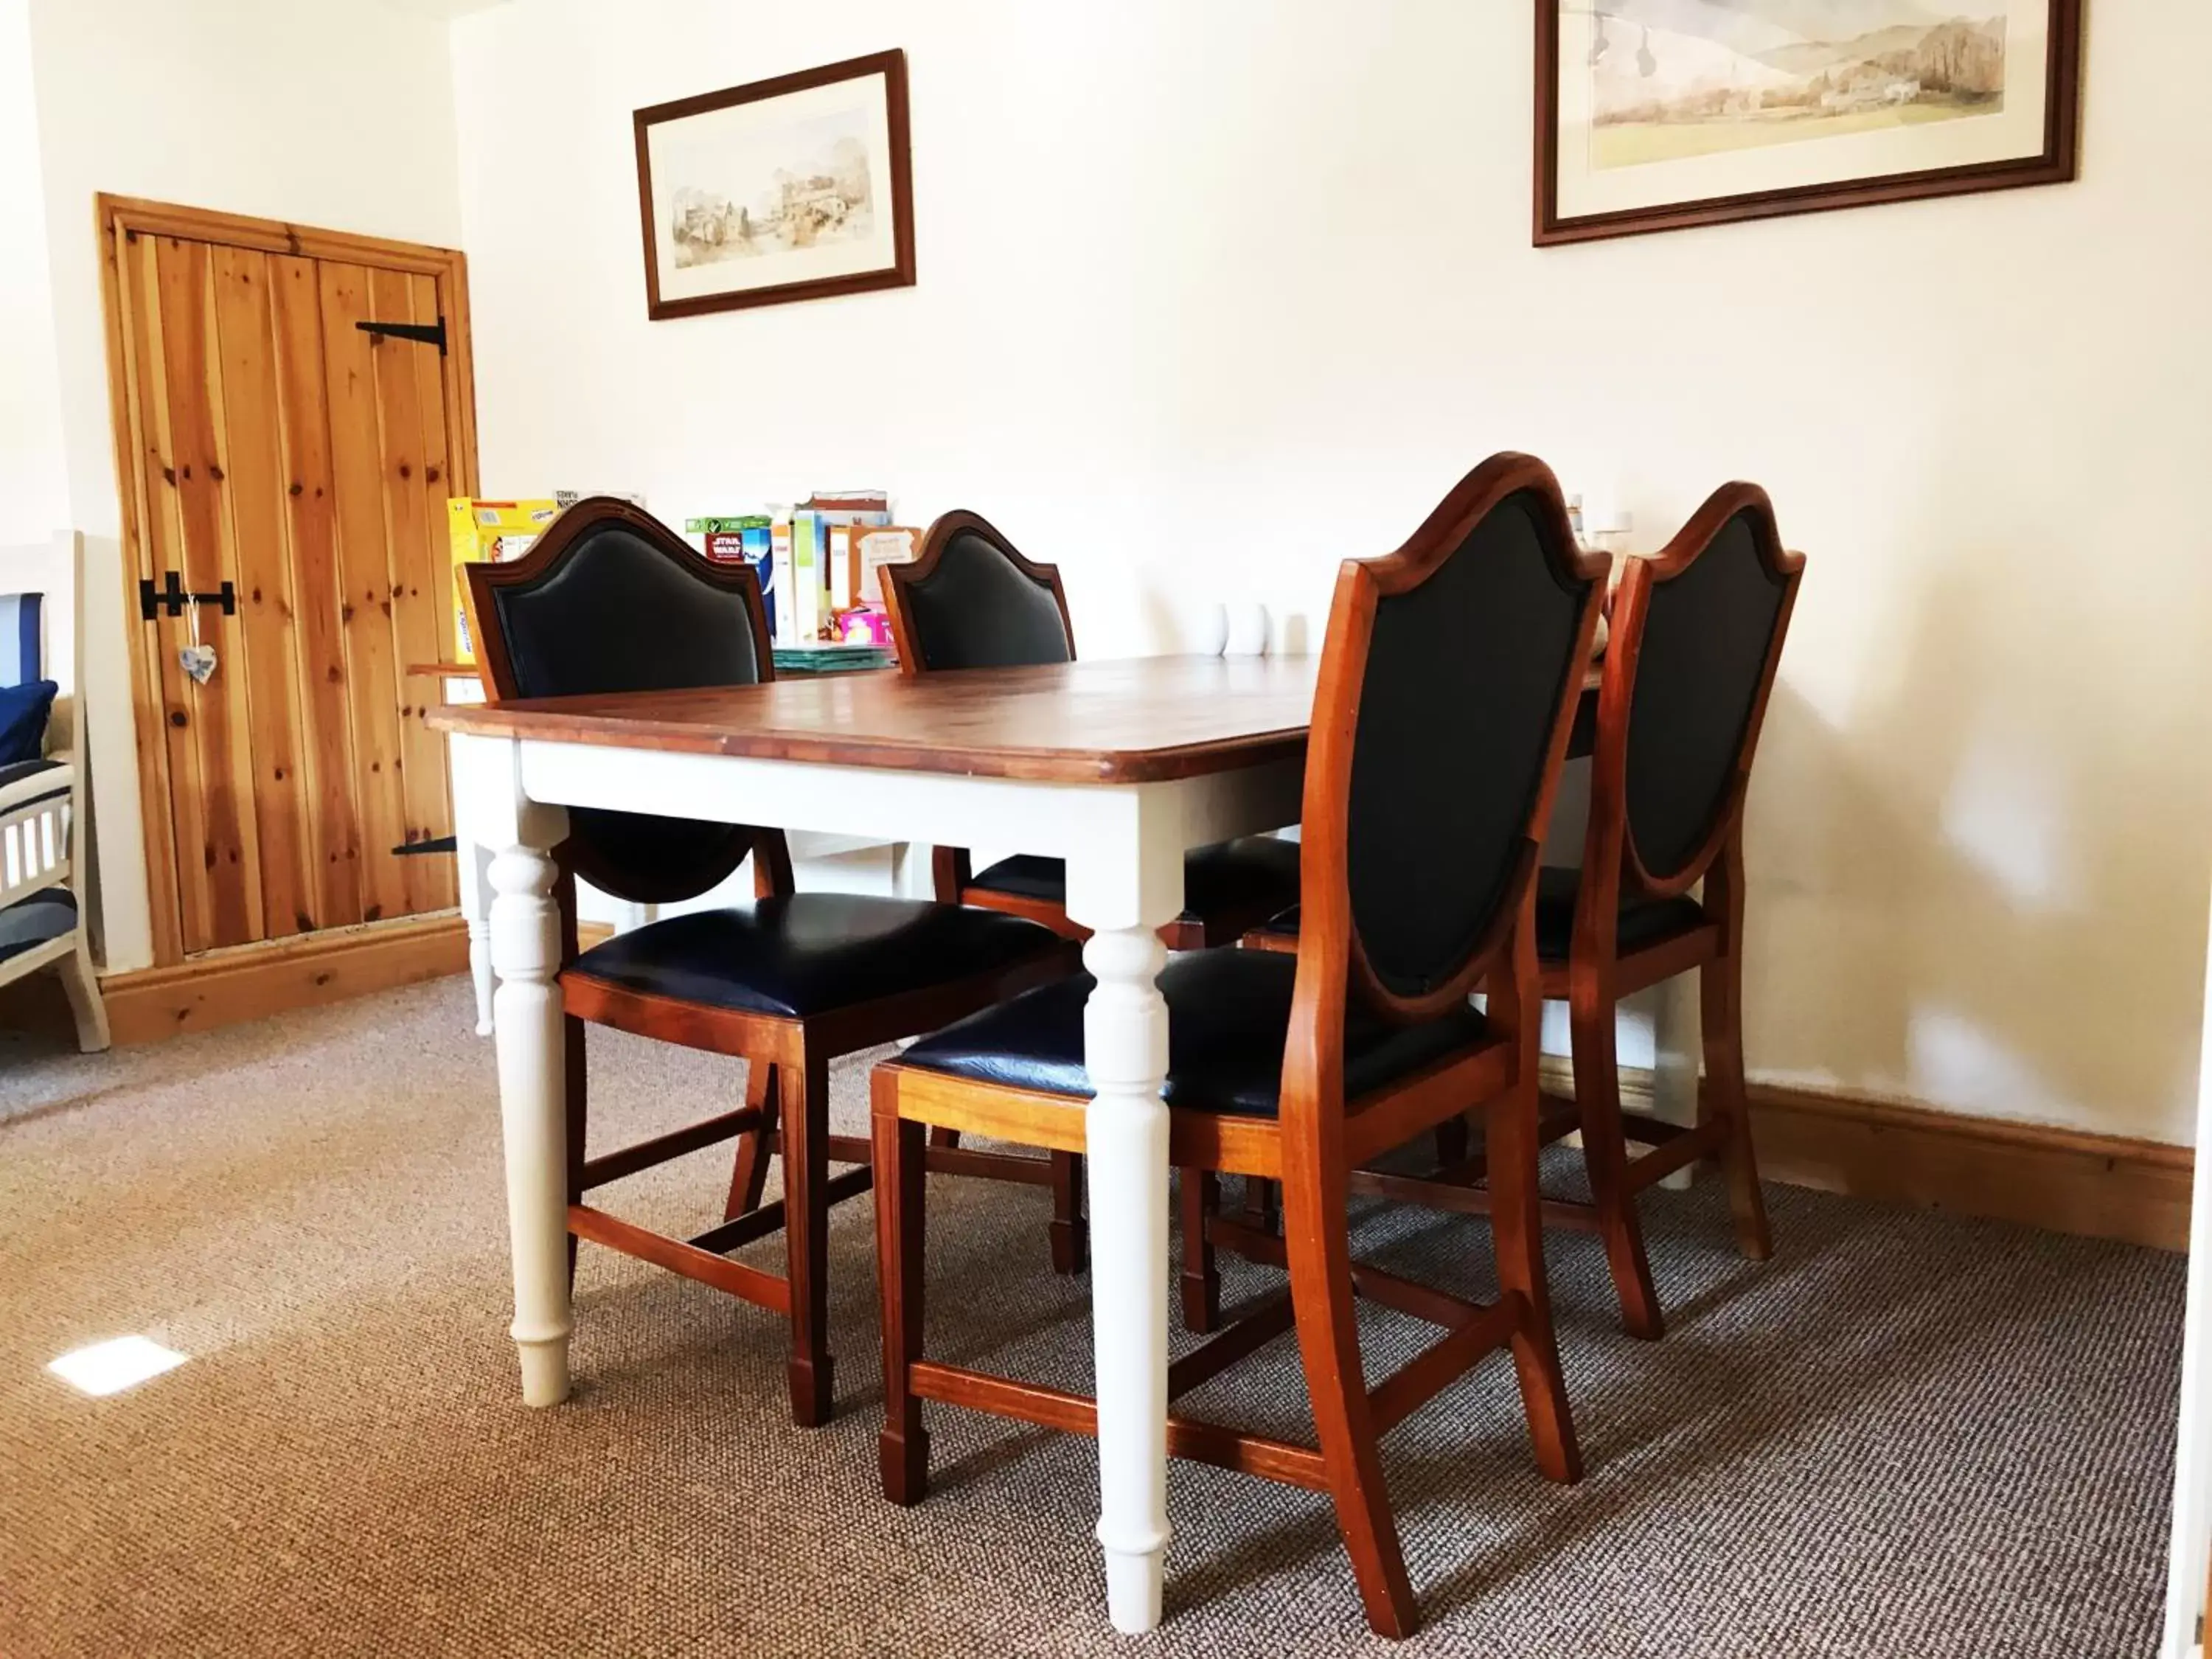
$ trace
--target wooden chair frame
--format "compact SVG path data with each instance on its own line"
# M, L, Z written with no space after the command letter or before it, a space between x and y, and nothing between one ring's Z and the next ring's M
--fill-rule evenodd
M1685 1166L1712 1158L1726 1164L1740 1247L1750 1260L1765 1261L1771 1248L1748 1121L1742 1049L1743 820L1751 767L1801 579L1805 556L1783 548L1768 496L1756 485L1734 482L1716 491L1659 556L1628 560L1612 604L1610 643L1601 672L1595 722L1570 752L1589 752L1593 763L1584 849L1569 959L1541 964L1544 998L1570 1003L1576 1098L1546 1096L1539 1142L1546 1146L1580 1131L1592 1200L1542 1200L1546 1225L1596 1236L1603 1241L1629 1334L1656 1340L1665 1330L1635 1205L1641 1193ZM1755 518L1761 560L1786 586L1725 801L1700 844L1679 871L1655 876L1635 846L1626 812L1626 760L1637 672L1653 588L1680 577L1740 513ZM1693 969L1699 972L1705 1075L1696 1124L1687 1127L1623 1110L1620 1097L1616 1031L1619 1000ZM1358 1170L1352 1190L1468 1214L1487 1213L1486 1157L1449 1125L1438 1137L1437 1168L1427 1176ZM1624 954L1617 946L1622 897L1674 898L1702 883L1705 923ZM1185 1320L1201 1330L1218 1309L1218 1282L1209 1252L1186 1255ZM1224 1235L1212 1189L1185 1194L1185 1227L1210 1240ZM1293 937L1255 933L1243 941L1249 948L1295 949ZM1649 1149L1632 1159L1630 1140Z
M594 878L594 862L575 844L560 853L556 898L561 909L569 1260L573 1277L578 1240L592 1240L786 1316L791 1327L789 1387L793 1419L804 1427L828 1422L834 1408L833 1363L827 1346L828 1209L871 1187L869 1137L830 1135L828 1124L830 1060L923 1031L1074 970L1077 947L1007 969L807 1018L744 1012L634 991L570 971L578 957L575 880ZM586 1157L586 1024L590 1023L749 1060L744 1105L597 1157ZM465 605L489 692L495 701L519 695L513 661L492 599L495 591L538 576L583 534L614 524L628 528L702 580L741 596L754 635L761 681L775 673L758 577L749 566L710 563L641 509L612 498L591 498L570 507L520 561L468 566ZM656 1233L585 1202L592 1189L730 1139L738 1142L721 1223L687 1240ZM781 830L739 829L755 858L755 895L765 898L793 891L791 861ZM950 1150L928 1162L941 1171L1042 1184L1047 1174L1037 1159ZM781 1277L728 1259L728 1252L781 1230L787 1238L787 1275ZM783 1155L783 1197L763 1203L768 1160ZM858 1165L832 1178L831 1160Z
M941 514L929 527L915 560L882 568L884 594L902 678L928 673L906 599L908 586L929 580L956 537L972 533L987 541L1030 580L1050 592L1060 615L1071 661L1076 657L1076 641L1059 568L1029 559L981 514L963 509ZM1090 933L1070 918L1063 906L1044 900L975 886L969 848L933 848L932 868L934 895L942 902L985 908L1036 921L1079 942ZM1079 1152L1052 1154L1054 1214L1052 1236L1054 1265L1062 1273L1081 1271L1087 1259L1087 1229L1082 1212L1083 1170ZM1159 928L1158 936L1170 951L1188 951L1229 942L1266 919L1271 905L1201 916L1186 915ZM943 1127L932 1134L932 1147L947 1150L958 1146L958 1132ZM1186 1296L1188 1319L1194 1309L1206 1322L1192 1322L1194 1331L1212 1329L1209 1313ZM1201 1177L1194 1172L1186 1177L1186 1191L1197 1191ZM1212 1271L1210 1256L1201 1266Z
M1377 1437L1496 1347L1510 1347L1540 1469L1557 1481L1577 1480L1581 1465L1550 1316L1536 1191L1540 994L1534 927L1536 857L1554 799L1603 591L1603 561L1572 553L1570 574L1589 584L1537 792L1526 822L1509 898L1459 971L1425 996L1398 996L1381 984L1352 921L1348 868L1348 819L1354 731L1378 600L1416 587L1444 562L1486 515L1517 491L1539 492L1560 549L1574 548L1565 506L1549 469L1529 457L1502 454L1475 469L1395 554L1341 567L1316 690L1305 779L1301 932L1278 1119L1170 1109L1169 1160L1187 1170L1280 1181L1285 1236L1220 1219L1219 1242L1289 1269L1290 1292L1270 1297L1169 1368L1170 1401L1295 1328L1316 1422L1318 1446L1300 1445L1171 1413L1167 1431L1169 1453L1330 1492L1371 1626L1386 1636L1410 1635L1419 1621L1377 1456ZM1096 1405L1088 1398L923 1357L923 1128L943 1127L1073 1152L1085 1146L1085 1100L950 1078L894 1060L878 1066L872 1081L887 1413L879 1450L886 1495L908 1505L926 1496L928 1440L921 1401L932 1399L1076 1432L1096 1433ZM1480 1109L1487 1121L1499 1299L1478 1304L1352 1261L1346 1206L1351 1173L1367 1160ZM1434 1018L1481 987L1491 992L1482 1039L1409 1078L1350 1101L1343 1094L1343 1034L1348 995L1400 1022ZM1441 1326L1442 1336L1370 1390L1364 1384L1353 1298L1358 1295Z
M990 544L1030 580L1049 591L1060 613L1071 661L1076 658L1076 640L1059 568L1030 560L980 514L957 509L939 516L931 526L915 561L882 568L884 592L902 676L911 677L931 672L923 665L912 618L906 608L908 588L929 580L953 539L963 534L975 534ZM1072 921L1062 907L1051 902L974 887L969 851L939 848L933 852L933 877L937 895L942 901L990 908L1033 920L1076 940L1088 938L1088 930ZM1159 928L1158 936L1170 951L1189 951L1229 943L1267 920L1273 907L1261 905L1201 916L1186 915Z
M703 586L740 596L748 616L762 682L774 679L773 652L757 573L750 565L708 561L642 508L613 497L594 497L578 501L559 514L519 559L498 563L469 562L463 599L486 696L494 701L521 696L511 654L492 599L501 590L530 585L561 560L579 539L610 527L623 527L653 546ZM669 872L653 891L638 888L636 873L609 869L580 842L567 853L574 876L639 902L673 902L711 886L738 868L750 850L782 866L785 885L772 890L788 891L788 854L781 831L732 825L725 858L706 866Z
M1718 1158L1726 1164L1739 1243L1748 1258L1764 1261L1771 1250L1748 1121L1741 1039L1745 883L1743 830L1750 772L1806 562L1783 546L1770 498L1759 486L1738 481L1717 489L1657 556L1629 560L1613 601L1610 644L1602 670L1582 870L1568 960L1543 966L1544 995L1570 1003L1577 1109L1554 1117L1561 1133L1579 1127L1594 1201L1546 1206L1559 1224L1595 1232L1603 1239L1629 1333L1653 1340L1663 1334L1663 1322L1637 1215L1637 1195L1669 1174L1702 1158ZM1677 870L1655 873L1637 846L1627 808L1627 765L1638 667L1654 590L1682 576L1739 515L1748 515L1762 564L1784 586L1772 634L1724 799L1699 846ZM1693 968L1698 971L1705 1077L1695 1127L1685 1127L1621 1110L1615 1041L1618 1000ZM1619 949L1618 922L1623 898L1668 899L1686 895L1702 880L1705 925L1626 953ZM1631 1160L1629 1137L1651 1149Z
M902 678L914 678L927 672L913 617L907 608L907 588L933 575L953 538L964 532L978 535L1004 556L1028 579L1049 591L1060 614L1071 661L1076 654L1071 614L1058 567L1030 561L980 514L961 509L939 515L927 529L915 559L881 568L882 589ZM1037 922L1079 945L1090 932L1073 921L1060 904L972 886L972 860L969 848L932 848L933 891L939 902L983 908ZM1089 1235L1081 1202L1084 1180L1081 1149L1052 1152L1046 1162L1054 1206L1050 1244L1055 1272L1066 1274L1082 1272L1087 1264ZM960 1137L957 1130L947 1127L932 1134L932 1152L957 1151Z

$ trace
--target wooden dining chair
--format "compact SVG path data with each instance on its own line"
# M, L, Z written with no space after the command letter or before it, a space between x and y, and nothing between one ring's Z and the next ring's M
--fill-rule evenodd
M933 522L914 562L884 567L885 599L902 674L915 675L963 669L1073 661L1076 646L1058 568L1028 560L978 514L957 510ZM1295 900L1298 889L1298 844L1271 836L1254 835L1196 849L1185 859L1185 909L1159 933L1170 950L1193 950L1231 941ZM1064 862L1056 859L1016 854L975 872L967 850L939 848L933 868L939 898L1027 916L1078 939L1086 935L1066 915Z
M1076 947L1035 922L931 902L795 890L782 831L602 810L573 809L558 860L566 1054L568 1200L572 1273L577 1239L601 1243L788 1316L792 1414L804 1426L828 1421L834 1396L826 1329L829 1208L870 1186L868 1139L830 1135L828 1065L833 1058L910 1036L1073 970ZM749 567L708 563L657 520L624 501L594 497L569 507L519 561L467 566L466 606L489 690L495 700L754 684L775 675L760 587ZM587 1157L584 1029L588 1023L748 1060L744 1104L616 1151ZM686 1241L654 1233L585 1201L593 1190L665 1162L734 1139L739 1145L721 1223ZM659 905L698 898L732 875L751 855L756 902L670 916L579 952L574 886L579 878L619 899ZM962 1152L959 1171L1035 1182L1045 1171L1038 1159ZM786 1277L729 1260L726 1253L781 1229L786 1240ZM763 1202L768 1160L782 1155L782 1197ZM861 1165L831 1178L831 1160Z
M883 567L884 591L902 673L907 675L1073 661L1076 647L1064 590L1057 568L1030 561L980 514L956 510L934 520L914 562ZM1228 942L1294 901L1298 889L1298 844L1256 835L1194 849L1184 860L1184 911L1159 933L1170 950L1191 950ZM1017 853L975 872L969 850L939 848L932 855L934 890L938 899L1021 915L1079 941L1088 933L1066 914L1064 860ZM1060 1272L1080 1271L1087 1253L1087 1236L1081 1213L1081 1164L1076 1154L1054 1153L1054 1255ZM933 1138L940 1147L957 1144L957 1134L947 1130Z
M1319 1441L1300 1445L1176 1415L1167 1429L1169 1452L1329 1492L1373 1629L1403 1637L1419 1620L1378 1459L1377 1437L1495 1347L1510 1347L1539 1468L1554 1480L1577 1480L1580 1464L1549 1314L1535 1194L1539 997L1534 915L1536 868L1602 590L1603 563L1577 552L1555 480L1540 461L1508 454L1470 473L1395 555L1340 569L1316 693L1304 793L1303 930L1295 955L1222 948L1171 957L1158 982L1169 1007L1169 1158L1180 1167L1280 1180L1285 1236L1244 1231L1228 1243L1288 1270L1289 1285L1168 1368L1170 1401L1295 1328ZM924 1126L1073 1151L1085 1143L1085 975L1028 994L923 1039L874 1073L872 1086L887 1417L879 1452L886 1495L904 1504L926 1495L928 1444L921 1405L927 1399L1077 1432L1096 1433L1096 1406L1088 1398L924 1357ZM1477 1108L1488 1126L1498 1298L1481 1305L1352 1261L1346 1179L1364 1162ZM1442 1327L1441 1338L1370 1389L1364 1381L1354 1295ZM1489 990L1486 1014L1468 1002L1478 986Z
M1594 1228L1604 1240L1627 1332L1659 1338L1664 1323L1638 1218L1637 1196L1666 1176L1704 1158L1725 1163L1739 1246L1753 1261L1771 1250L1748 1121L1742 1049L1745 806L1757 743L1803 569L1804 556L1785 550L1765 491L1735 482L1718 489L1656 557L1628 560L1611 605L1611 636L1601 678L1581 869L1544 869L1538 886L1537 939L1546 996L1570 1003L1576 1111L1564 1126L1580 1128L1592 1202L1551 1206L1559 1220ZM1693 969L1698 972L1705 1079L1694 1127L1622 1111L1615 1037L1619 1000ZM1630 1159L1630 1139L1650 1149Z

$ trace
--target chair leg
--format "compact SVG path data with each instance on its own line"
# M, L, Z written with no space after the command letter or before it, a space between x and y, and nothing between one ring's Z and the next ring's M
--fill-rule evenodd
M586 1053L586 1024L581 1019L564 1015L562 1023L565 1096L566 1188L568 1204L580 1204L583 1200L582 1169L587 1151L587 1079ZM572 1231L566 1238L568 1286L573 1296L580 1241Z
M1603 999L1574 1008L1571 1028L1572 1060L1586 1169L1626 1333L1639 1339L1656 1340L1663 1335L1664 1323L1642 1237L1635 1196L1627 1185L1628 1161L1620 1101L1613 1002Z
M1765 1261L1771 1254L1771 1234L1759 1184L1748 1115L1741 1043L1741 955L1735 951L1705 963L1700 971L1701 1020L1706 1081L1700 1099L1700 1115L1718 1114L1729 1124L1723 1155L1740 1250L1750 1261Z
M922 1424L921 1401L908 1390L908 1370L923 1354L925 1166L922 1126L879 1111L872 1119L886 1419L879 1437L879 1464L885 1498L903 1506L917 1504L927 1494L928 1437Z
M1334 1504L1370 1626L1377 1634L1395 1638L1413 1635L1419 1621L1384 1482L1361 1361L1352 1281L1344 1177L1292 1155L1286 1164L1282 1184L1290 1285L1301 1357Z
M1486 1137L1494 1255L1502 1295L1518 1298L1524 1313L1511 1340L1511 1348L1539 1470L1549 1479L1567 1484L1580 1480L1582 1466L1556 1341L1545 1270L1538 1159L1540 1097L1533 1067L1521 1084L1492 1105Z
M1441 1169L1449 1169L1467 1161L1471 1147L1470 1126L1463 1115L1447 1120L1437 1125L1433 1133L1433 1146L1437 1163Z
M1055 1273L1065 1275L1082 1273L1087 1266L1088 1230L1083 1210L1084 1170L1081 1154L1057 1151L1050 1154L1054 1212L1050 1226L1051 1253Z
M71 1012L81 1053L103 1052L112 1045L106 1013L83 934L80 929L76 950L59 963L60 976Z
M826 1200L829 1086L826 1061L810 1053L799 1066L779 1066L785 1218L792 1350L788 1380L793 1421L803 1428L825 1425L833 1414L833 1364L827 1346L828 1205Z
M769 1158L768 1145L778 1110L777 1068L773 1063L749 1060L744 1099L746 1106L764 1114L761 1127L744 1133L738 1139L724 1219L733 1219L761 1206Z
M1182 1321L1187 1329L1196 1334L1212 1333L1218 1327L1220 1312L1218 1267L1215 1248L1207 1237L1207 1222L1219 1209L1219 1183L1218 1176L1208 1170L1185 1169L1179 1172L1182 1237L1181 1299Z
M1269 1178L1249 1175L1244 1179L1244 1218L1247 1224L1259 1231L1271 1234L1276 1231L1279 1217L1279 1183Z

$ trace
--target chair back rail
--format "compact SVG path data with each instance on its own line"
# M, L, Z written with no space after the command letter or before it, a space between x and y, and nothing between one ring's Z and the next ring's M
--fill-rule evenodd
M1029 561L981 514L962 509L941 515L933 523L914 562L884 567L884 592L902 675L976 667L1031 665L1075 660L1075 642L1064 589L1057 567Z
M1340 1097L1340 1032L1347 996L1400 1023L1435 1018L1492 975L1534 978L1531 909L1538 854L1557 787L1603 593L1604 558L1577 550L1556 478L1540 460L1510 453L1493 457L1467 476L1399 550L1380 560L1346 562L1340 571L1317 684L1306 766L1298 969L1283 1098L1288 1103L1319 1091Z
M1741 825L1752 763L1802 573L1805 557L1784 548L1769 496L1757 485L1736 481L1716 490L1658 556L1629 561L1614 596L1594 753L1583 870L1618 872L1620 896L1664 898L1684 893L1703 878Z
M593 496L563 512L520 559L507 563L468 565L465 605L489 695L494 700L760 684L774 679L772 651L757 575L749 566L708 562L654 518L626 501ZM781 831L594 809L573 811L562 860L576 875L617 897L638 902L670 902L695 897L720 884L757 848L757 884L764 892L788 888L788 857Z
M73 869L73 769L40 773L33 781L44 788L14 805L0 805L0 909L41 889L68 882Z

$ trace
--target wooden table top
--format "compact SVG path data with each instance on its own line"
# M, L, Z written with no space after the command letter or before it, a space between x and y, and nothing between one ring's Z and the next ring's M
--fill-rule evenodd
M1036 781L1130 783L1177 779L1303 756L1319 659L1176 656L960 672L909 679L886 673L793 677L756 686L505 702L431 710L429 724L451 732Z

